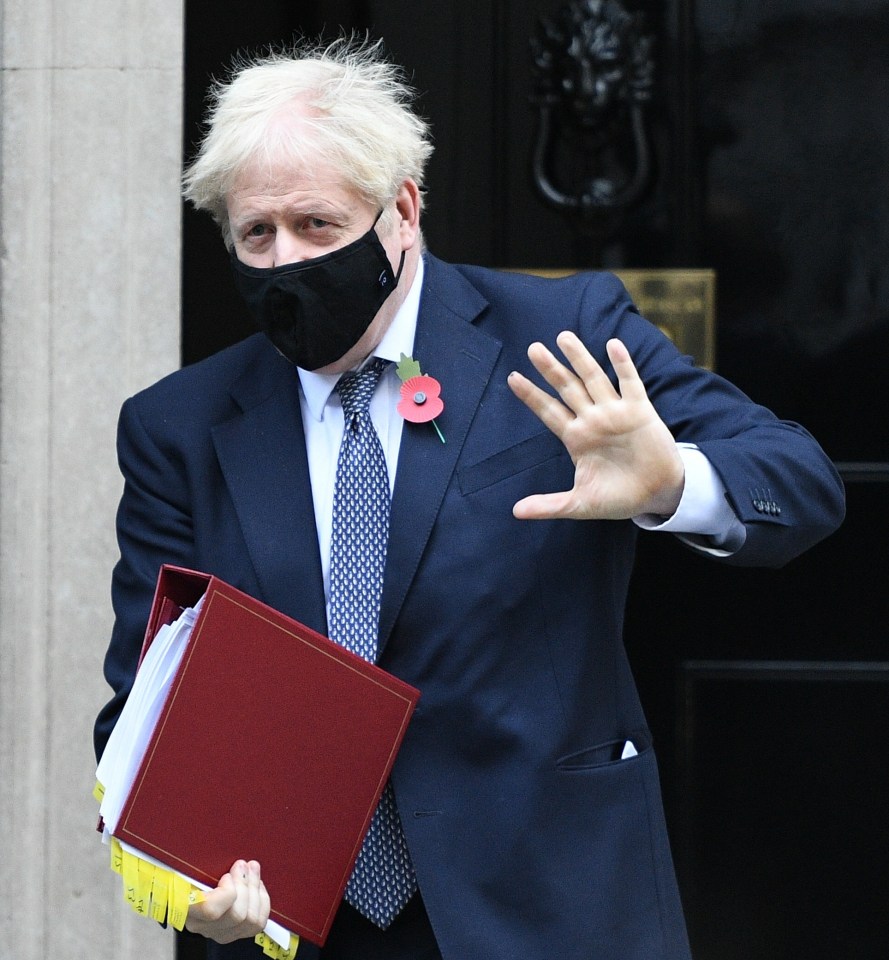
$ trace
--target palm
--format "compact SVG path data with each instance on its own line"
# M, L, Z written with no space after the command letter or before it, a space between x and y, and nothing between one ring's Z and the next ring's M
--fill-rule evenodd
M543 345L534 343L528 352L533 364L559 395L551 396L516 373L509 380L515 394L562 440L575 466L574 486L570 491L527 497L514 506L515 515L522 519L566 518L583 519L624 519L646 513L673 513L682 490L683 468L671 434L652 406L625 347L618 341L608 342L608 353L618 375L619 389L614 387L602 369L575 335L562 333L557 340L572 368L560 363Z

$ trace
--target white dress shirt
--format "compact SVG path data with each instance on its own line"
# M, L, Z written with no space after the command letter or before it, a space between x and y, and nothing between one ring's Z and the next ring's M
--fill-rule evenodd
M677 447L685 465L685 486L680 504L675 514L667 519L646 514L633 519L643 529L674 533L697 549L723 557L734 552L744 543L745 530L726 500L724 486L708 460L694 445L681 443ZM343 413L339 397L334 388L341 374L322 374L298 368L303 403L302 414L324 582L325 596L329 597L329 561L335 472L343 428ZM385 371L371 400L370 415L382 445L389 475L390 491L394 490L395 474L404 420L396 411L401 383L394 368L403 355L412 356L425 265L421 256L411 288L373 355L393 362ZM434 371L423 371L434 377Z

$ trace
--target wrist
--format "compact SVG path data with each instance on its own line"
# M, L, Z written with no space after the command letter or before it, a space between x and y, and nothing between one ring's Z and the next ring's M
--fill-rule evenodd
M661 517L666 521L676 513L680 506L685 488L685 467L682 459L677 453L675 474L674 478L662 488L651 500L645 513Z

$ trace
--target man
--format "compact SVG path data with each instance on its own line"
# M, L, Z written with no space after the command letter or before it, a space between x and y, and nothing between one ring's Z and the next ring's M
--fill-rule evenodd
M351 376L389 360L370 399L370 415L388 475L386 570L371 625L377 663L420 689L421 698L390 779L408 899L381 921L348 892L323 950L302 943L301 957L473 960L681 960L688 948L663 819L655 759L620 637L638 527L670 532L720 562L780 566L834 530L844 515L843 489L828 459L802 427L778 420L716 375L697 369L637 313L615 277L592 273L556 282L443 263L424 251L420 226L423 171L431 149L426 126L410 109L410 92L375 47L338 44L326 50L304 49L244 66L216 92L207 135L185 178L186 196L215 217L230 249L236 280L262 332L128 399L121 413L118 453L126 483L117 521L121 554L112 585L117 620L105 667L115 695L97 721L96 746L100 753L131 685L159 565L168 562L213 573L320 631L336 635L341 614L338 451L366 423L343 411ZM246 960L261 954L252 941L270 910L259 863L241 860L189 917L188 928L208 936L208 957ZM406 422L397 411L401 386L395 365L407 355L440 384L444 407L433 423Z

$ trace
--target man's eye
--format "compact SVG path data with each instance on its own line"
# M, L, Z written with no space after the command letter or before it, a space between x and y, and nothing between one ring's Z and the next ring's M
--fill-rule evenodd
M306 219L306 228L313 230L322 230L332 225L329 222L319 217L311 217Z
M263 224L255 224L247 230L246 236L251 237L262 237L268 232L268 228Z

